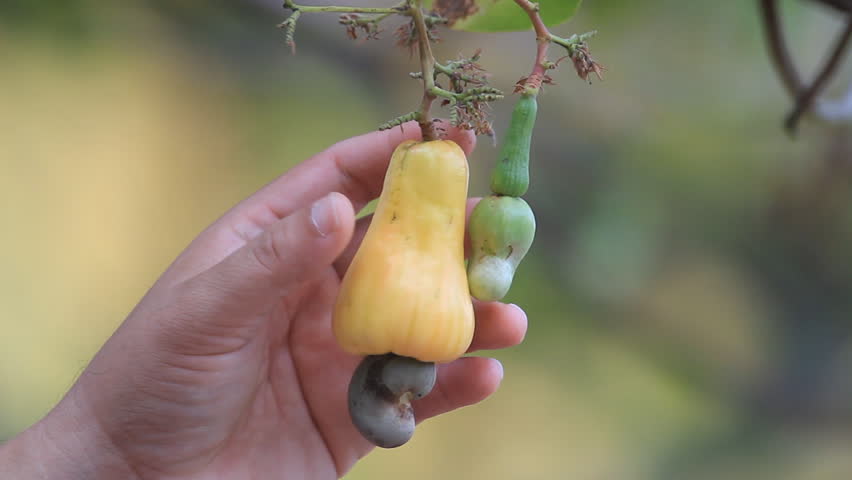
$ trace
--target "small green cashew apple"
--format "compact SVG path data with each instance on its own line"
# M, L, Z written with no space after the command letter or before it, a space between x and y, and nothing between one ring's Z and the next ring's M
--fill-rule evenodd
M468 270L468 281L471 293L475 298L485 301L496 301L502 299L510 289L516 269L530 249L535 235L536 223L532 210L523 199L509 196L492 196L482 199L470 215L469 227L472 249Z
M520 197L526 193L530 182L529 174L530 152L532 137L535 126L538 108L536 93L526 93L522 94L514 107L509 127L506 132L505 138L498 161L492 173L490 185L492 190L495 194L515 197Z

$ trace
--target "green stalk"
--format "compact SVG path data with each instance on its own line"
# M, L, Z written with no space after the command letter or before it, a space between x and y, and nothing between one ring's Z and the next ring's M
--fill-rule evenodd
M308 6L295 4L292 0L284 0L283 7L295 11L300 11L309 13L316 12L341 13L381 14L398 14L403 12L406 2L403 2L393 7L358 7L336 6Z

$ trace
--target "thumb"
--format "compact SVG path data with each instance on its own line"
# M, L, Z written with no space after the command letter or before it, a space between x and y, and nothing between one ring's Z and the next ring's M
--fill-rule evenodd
M188 282L187 288L204 298L207 305L208 314L224 314L225 318L237 314L243 318L265 311L279 300L281 295L289 289L317 278L320 273L329 268L351 239L355 221L353 207L350 201L341 193L331 193L308 207L297 211L279 221L218 264Z

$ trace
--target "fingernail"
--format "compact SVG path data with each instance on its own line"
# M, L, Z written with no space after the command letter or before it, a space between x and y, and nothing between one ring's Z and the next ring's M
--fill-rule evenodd
M331 233L335 230L338 223L337 212L332 197L333 194L330 194L314 203L311 209L311 220L318 233L324 237Z
M525 319L525 320L528 319L528 316L526 312L521 307L516 304L512 303L510 303L509 306L512 307L518 311Z
M499 370L498 374L501 381L504 377L504 368L502 364L499 360L495 359L494 358L495 367Z

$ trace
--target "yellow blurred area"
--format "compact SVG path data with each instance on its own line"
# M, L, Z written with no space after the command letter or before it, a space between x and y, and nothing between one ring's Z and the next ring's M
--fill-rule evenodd
M227 81L228 72L205 72L188 53L158 41L134 45L103 46L70 53L22 35L2 50L0 103L7 114L0 116L1 221L6 231L1 240L3 273L0 277L0 317L3 327L0 345L1 432L14 433L38 419L59 399L91 357L159 275L194 236L231 206L302 159L340 139L339 134L357 133L359 124L346 118L364 118L366 108L355 99L336 107L342 116L325 120L329 128L316 131L308 120L314 112L289 99L286 107L302 113L279 124L288 135L272 153L278 155L259 162L248 139L251 134L240 124L243 93ZM314 72L320 80L304 86L306 92L338 89L333 75L314 64Z

